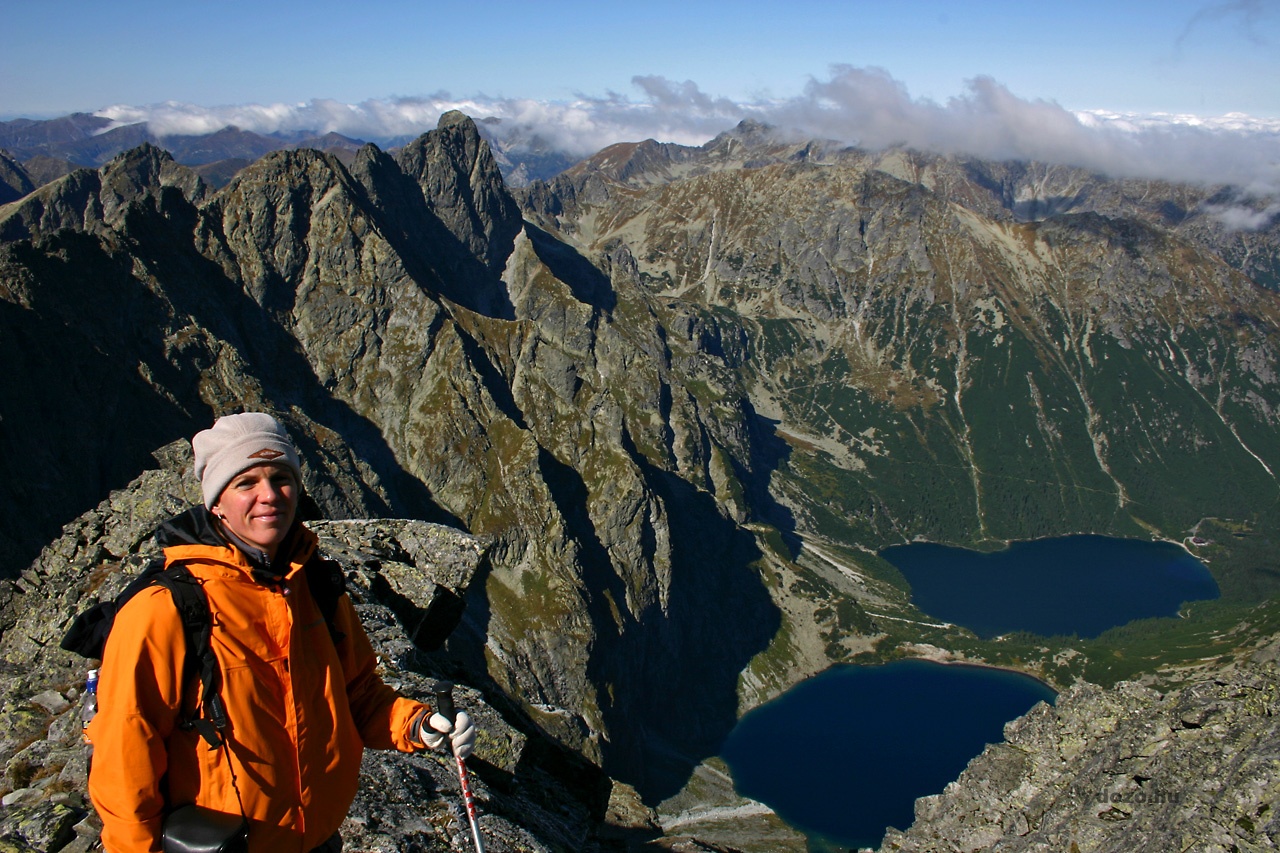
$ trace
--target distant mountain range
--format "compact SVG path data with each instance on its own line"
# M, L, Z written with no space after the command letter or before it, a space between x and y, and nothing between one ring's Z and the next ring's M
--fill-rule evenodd
M178 163L192 167L210 186L224 186L238 170L270 152L288 149L314 149L334 154L348 163L363 144L371 142L386 150L393 150L413 140L410 136L360 140L334 133L314 134L304 132L282 133L266 135L228 126L210 134L156 136L145 123L122 125L101 116L80 113L49 120L18 119L0 122L0 148L24 165L39 186L78 168L99 168L116 155L147 142L168 151ZM571 165L574 159L550 149L543 140L523 135L501 140L485 132L484 121L477 126L492 146L494 156L509 186L522 186L534 180L548 178ZM0 186L0 202L7 201Z

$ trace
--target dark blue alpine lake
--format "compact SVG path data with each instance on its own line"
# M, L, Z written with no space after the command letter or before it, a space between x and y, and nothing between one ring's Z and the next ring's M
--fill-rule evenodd
M1218 586L1202 563L1174 543L1081 535L1014 543L1004 550L990 554L925 542L888 547L880 555L900 570L912 586L912 602L928 615L968 628L985 639L1018 630L1046 636L1063 635L1094 637L1108 629L1142 618L1176 615L1183 602L1219 597Z
M1002 741L1004 724L1055 694L1029 676L985 668L904 661L881 666L840 666L808 680L741 718L720 753L729 766L738 792L772 807L787 823L809 835L812 851L879 846L887 825L905 829L912 821L916 798L941 792L987 744ZM1089 637L1139 618L1176 615L1184 602L1218 597L1218 587L1203 564L1173 543L1091 536L1070 537L1015 543L1002 552L982 553L928 543L890 547L881 555L899 569L913 587L912 600L923 612L990 637L1012 632Z
M1041 701L1052 701L1054 692L1031 677L999 670L912 660L877 666L840 666L800 683L776 699L746 714L732 731L721 751L740 794L766 804L791 826L808 834L815 850L879 845L887 825L904 829L912 823L915 798L941 792L988 743L1001 742L1003 726Z

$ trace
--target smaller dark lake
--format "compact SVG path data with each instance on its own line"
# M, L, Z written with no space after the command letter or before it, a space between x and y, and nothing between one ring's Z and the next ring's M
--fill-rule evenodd
M985 553L930 543L914 543L885 548L880 555L900 570L912 586L912 602L928 615L966 627L985 639L1018 630L1046 636L1065 635L1095 637L1108 629L1147 617L1175 616L1183 602L1218 598L1218 586L1203 564L1174 543L1083 535L1014 543L1000 552Z
M911 660L876 666L839 666L798 684L774 700L747 713L730 734L721 751L740 794L769 805L785 822L811 836L815 849L876 847L888 825L904 829L912 823L915 798L941 792L988 743L1001 742L1005 723L1025 713L1039 701L1053 701L1054 692L1029 676L998 670Z

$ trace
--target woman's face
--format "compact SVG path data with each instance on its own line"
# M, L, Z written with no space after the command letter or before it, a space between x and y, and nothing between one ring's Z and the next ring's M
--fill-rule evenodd
M212 508L213 513L220 518L229 530L245 542L261 549L274 559L278 547L290 530L296 513L299 488L291 469L274 463L265 463L246 470L230 481Z

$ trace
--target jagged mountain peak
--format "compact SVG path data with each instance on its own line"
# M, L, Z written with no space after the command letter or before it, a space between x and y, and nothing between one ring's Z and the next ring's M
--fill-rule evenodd
M697 149L672 143L660 143L653 139L647 139L638 143L620 143L606 147L596 154L582 161L563 173L565 179L570 181L579 180L589 175L594 175L622 183L636 182L642 184L651 184L669 180L677 174L672 170L693 158Z
M270 152L240 171L220 193L224 195L242 190L244 186L267 182L286 185L296 180L304 182L309 185L315 183L326 185L341 181L346 174L346 170L339 159L331 153L306 148L300 149L282 149Z
M474 126L474 120L464 112L455 109L451 109L443 113L438 120L437 129L443 129L448 127L460 125L465 127L468 123Z
M395 157L406 173L422 185L429 198L456 204L461 200L464 189L494 200L494 211L509 219L512 214L510 198L488 143L482 136L474 120L460 111L452 110L442 115L435 130L427 132L399 149Z
M120 191L126 195L134 195L168 186L180 188L190 201L198 201L205 191L203 183L192 169L178 163L171 153L151 143L145 144L125 152L112 159L100 170L105 188L120 185Z
M737 140L743 144L751 146L770 145L777 141L778 128L773 125L753 119L742 119L734 128L719 134L702 147L708 149L722 146L730 139Z
M424 134L398 151L394 158L406 175L416 183L430 210L445 225L459 249L479 261L484 269L471 271L454 265L456 273L476 286L490 289L499 277L522 225L522 213L505 184L489 145L483 138L473 120L456 110L442 115L438 129ZM501 310L495 302L492 310Z
M168 194L174 192L191 203L204 198L206 186L192 170L177 163L169 153L151 144L144 145L119 154L98 170L77 170L0 209L0 239L9 240L27 239L50 234L64 228L90 231L119 228L130 211L141 205L157 209L178 202Z

